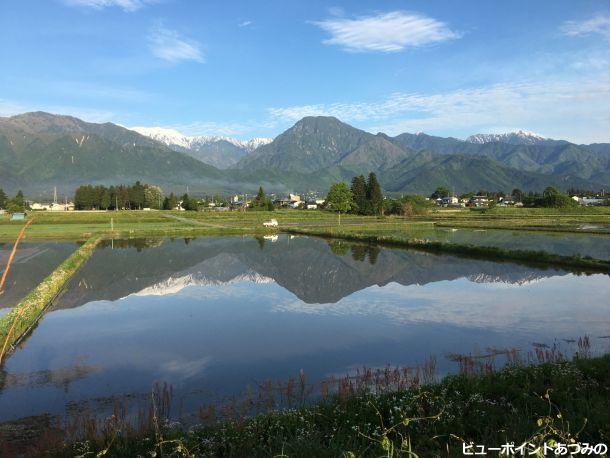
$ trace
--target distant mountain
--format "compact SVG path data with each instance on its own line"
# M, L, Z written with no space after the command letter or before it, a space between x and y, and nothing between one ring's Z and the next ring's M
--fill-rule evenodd
M592 151L599 153L610 153L610 143L593 143L595 144L585 145L579 145L585 147Z
M145 136L111 123L99 124L85 122L76 118L37 112L0 119L0 186L10 190L21 188L33 193L56 185L61 192L73 193L75 187L84 183L120 184L140 180L162 185L179 186L182 190L185 183L222 183L224 179L220 171L189 156L175 151Z
M233 166L240 160L260 146L270 143L273 139L269 138L255 138L245 141L223 136L187 136L173 129L154 127L133 127L131 130L151 138L177 151L185 153L203 162L221 169L229 168Z
M550 184L564 190L570 187L593 188L607 187L610 180L610 148L608 144L578 145L562 140L542 139L523 132L490 137L477 136L477 142L419 134L406 133L393 137L382 133L374 134L355 128L333 117L306 117L274 139L254 139L248 142L222 137L187 137L174 130L136 127L134 131L111 123L88 123L73 117L37 112L0 119L0 186L11 193L21 188L31 195L58 186L59 190L70 195L77 186L85 183L102 184L128 183L139 180L160 185L167 191L183 192L187 184L198 193L256 191L261 184L269 192L326 191L332 182L352 180L353 175L375 171L384 190L399 193L429 193L442 184L459 192L482 189L511 191L515 186L526 190L541 190Z
M539 138L539 145L516 144L517 138L529 135L523 132L496 137L505 141L474 142L428 135L407 133L392 137L380 133L376 135L357 129L334 118L321 116L303 118L269 144L261 147L237 163L238 168L305 172L313 174L317 171L348 179L355 174L376 171L385 190L397 192L430 192L440 185L449 185L459 192L475 189L542 189L551 184L560 188L598 186L607 179L610 168L610 155L596 153L586 148L566 142Z
M554 140L546 138L532 132L520 130L516 132L497 134L477 134L469 136L466 140L467 142L481 144L496 142L505 143L515 145L533 145L546 144L550 142L555 142Z
M416 151L426 150L436 152L442 154L449 154L461 152L468 144L461 140L452 137L446 138L433 136L422 133L413 134L409 133L404 133L394 137L385 136L387 139L400 147L412 149Z
M566 182L572 179L590 181L592 186L604 183L610 179L610 144L577 145L563 140L544 139L538 136L531 136L521 131L521 133L477 136L478 141L463 141L458 139L438 137L421 134L402 134L390 139L395 144L421 151L431 151L445 155L460 154L482 156L496 160L506 166L522 171L554 175Z
M317 116L319 117L305 117L277 137L271 143L262 146L239 162L237 168L254 169L274 169L288 171L312 172L332 166L345 166L350 167L365 165L369 170L395 165L411 153L404 148L398 148L383 135L374 135L346 124L333 117Z
M423 151L406 163L401 163L392 170L381 176L381 184L386 191L395 192L415 192L419 190L431 191L438 186L443 186L449 189L455 189L458 193L467 190L476 191L480 189L487 190L503 190L510 191L516 187L527 190L540 190L551 185L563 190L571 187L580 188L585 188L590 184L587 180L568 176L557 176L525 171L509 167L489 157L463 154L441 155Z

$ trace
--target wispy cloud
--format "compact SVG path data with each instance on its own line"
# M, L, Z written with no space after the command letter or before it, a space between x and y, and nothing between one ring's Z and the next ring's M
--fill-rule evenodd
M247 27L253 24L253 22L249 20L247 20L240 22L238 25L238 27L243 28L243 27Z
M323 42L330 45L337 45L348 51L355 52L398 52L408 48L419 47L454 39L461 37L460 33L453 31L444 23L432 18L419 14L400 11L396 11L370 16L365 16L354 19L335 17L313 23L331 35L331 37Z
M195 61L201 63L205 61L200 42L184 37L176 31L166 28L161 25L157 25L151 31L148 36L149 46L153 54L159 58L173 63L181 61Z
M143 7L147 4L156 3L156 0L64 0L64 3L70 6L75 6L80 7L91 8L100 10L109 7L118 7L123 9L124 11L131 12L135 11Z
M561 29L567 36L577 36L600 35L606 39L610 39L610 14L604 15L600 14L592 18L584 21L568 21L563 24Z
M250 137L254 135L258 132L265 131L277 127L277 120L272 119L265 121L224 122L206 121L199 121L183 124L169 126L188 135L216 135L234 137Z
M396 92L377 102L356 102L304 105L269 109L270 117L287 122L294 122L305 116L320 115L334 116L344 121L355 123L372 132L381 131L393 135L405 132L422 131L445 134L449 131L467 130L471 132L497 130L498 126L519 126L523 128L543 130L547 134L562 138L586 141L609 141L607 127L610 121L610 78L603 76L589 79L578 78L552 81L528 81L505 83L433 94Z

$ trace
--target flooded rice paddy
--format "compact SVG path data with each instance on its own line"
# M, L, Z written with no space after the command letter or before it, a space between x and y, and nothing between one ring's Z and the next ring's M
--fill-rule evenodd
M604 274L578 275L561 270L541 268L303 237L281 235L269 238L237 237L214 237L195 239L160 239L104 242L71 281L38 326L6 362L0 375L0 422L49 414L64 416L109 412L115 399L146 400L155 381L171 383L175 397L182 404L186 418L202 404L238 394L264 380L285 380L303 369L309 381L344 375L363 365L374 368L390 365L412 366L435 354L440 375L457 369L444 355L507 348L531 348L532 343L559 343L568 350L573 339L588 334L596 347L606 350L610 328L610 277ZM55 253L54 263L67 256L75 244L39 245L37 249Z
M588 256L604 260L610 260L610 238L606 235L572 233L568 232L554 232L494 229L481 229L438 227L432 228L428 226L412 226L405 228L405 233L411 238L419 238L461 244L498 247L513 250L530 250L541 251L566 256L571 256L575 255Z
M79 246L73 242L56 242L52 241L38 242L29 242L25 241L20 244L16 252L5 282L4 291L0 297L0 317L7 312L32 290L74 251ZM0 273L3 272L13 247L13 242L0 242Z

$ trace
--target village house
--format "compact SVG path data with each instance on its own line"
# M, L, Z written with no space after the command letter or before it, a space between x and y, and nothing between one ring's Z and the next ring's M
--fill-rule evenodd
M608 201L608 197L600 197L594 196L596 197L587 197L577 198L577 201L580 205L585 206L592 206L603 205ZM572 198L576 197L578 196L575 196Z
M316 201L317 200L311 199L307 201L306 206L305 208L308 210L314 210L318 208L318 205Z
M489 199L485 196L475 195L477 196L472 196L469 201L469 205L473 207L479 207L488 206L489 202Z
M302 202L299 195L290 193L288 197L280 198L273 202L280 207L285 208L290 208L297 209Z
M438 198L436 203L443 207L448 207L459 206L459 200L457 197L453 196L448 196L440 199L440 204Z
M30 205L30 209L34 211L75 211L75 206L73 202L57 203L58 202L50 203L45 203L32 202Z

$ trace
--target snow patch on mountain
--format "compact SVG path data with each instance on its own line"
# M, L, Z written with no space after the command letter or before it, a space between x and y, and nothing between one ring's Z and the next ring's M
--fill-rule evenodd
M175 294L187 287L192 286L206 286L225 285L243 282L249 282L259 284L275 283L274 279L259 274L252 271L237 276L227 281L223 281L215 279L211 279L201 275L195 274L189 274L178 277L172 277L132 294L135 296L162 296Z
M498 142L512 144L529 145L533 145L546 142L550 139L529 131L519 130L519 131L500 134L477 134L469 136L466 140L468 142L478 144L482 144L494 142Z
M234 145L248 153L253 151L260 146L273 142L272 138L257 137L246 141L224 136L187 136L174 129L159 127L133 127L130 129L142 135L147 136L170 147L178 147L187 149L196 150L206 145L223 141L227 142Z

